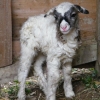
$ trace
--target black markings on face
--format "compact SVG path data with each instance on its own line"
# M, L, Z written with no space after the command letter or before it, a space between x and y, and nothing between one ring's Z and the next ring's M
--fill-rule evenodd
M57 22L58 27L59 27L61 22L64 20L72 27L74 27L77 19L78 11L73 7L71 7L68 11L64 13L64 16L60 15L62 14L60 13L55 10L54 11L54 16Z

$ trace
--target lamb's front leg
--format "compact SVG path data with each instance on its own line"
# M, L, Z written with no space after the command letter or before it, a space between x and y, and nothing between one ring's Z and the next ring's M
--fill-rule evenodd
M71 63L68 63L64 65L63 68L64 82L64 88L65 96L68 98L73 98L75 95L73 91L73 89L71 81L71 72L72 66L71 68Z
M52 61L48 59L47 64L47 89L46 100L55 100L56 98L56 91L60 77L59 71L60 63L58 59L54 58L52 58Z

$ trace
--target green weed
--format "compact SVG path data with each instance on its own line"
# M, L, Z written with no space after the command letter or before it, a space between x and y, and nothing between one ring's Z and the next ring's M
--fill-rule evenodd
M97 85L95 83L95 79L97 76L97 72L94 68L90 68L91 74L86 74L82 75L81 80L85 85L87 88L93 88L97 89Z

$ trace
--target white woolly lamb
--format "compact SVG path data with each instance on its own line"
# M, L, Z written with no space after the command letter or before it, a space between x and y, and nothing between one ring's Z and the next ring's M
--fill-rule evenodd
M20 62L20 66L18 72L18 79L20 83L20 88L18 94L18 100L25 100L25 80L27 76L30 69L31 64L35 56L37 56L36 63L35 61L34 68L35 72L39 79L40 86L42 87L44 92L46 96L46 100L55 100L56 91L60 77L59 70L60 72L60 68L62 68L62 70L64 78L64 89L65 95L67 98L71 98L76 95L74 94L71 82L71 76L70 76L72 65L71 67L73 57L74 57L76 49L78 48L78 45L80 41L79 35L78 20L78 13L80 12L86 14L90 13L84 8L77 5L72 4L67 2L64 2L48 11L47 14L44 14L37 16L30 17L24 24L20 32L21 52ZM42 65L45 60L47 64L47 77L44 76Z

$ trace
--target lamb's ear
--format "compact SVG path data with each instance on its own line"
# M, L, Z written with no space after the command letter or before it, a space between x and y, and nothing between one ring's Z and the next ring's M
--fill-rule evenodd
M89 14L89 11L85 9L85 8L78 5L74 5L76 9L80 12L85 14Z
M49 10L44 16L45 17L49 15L53 15L55 8L53 8Z

